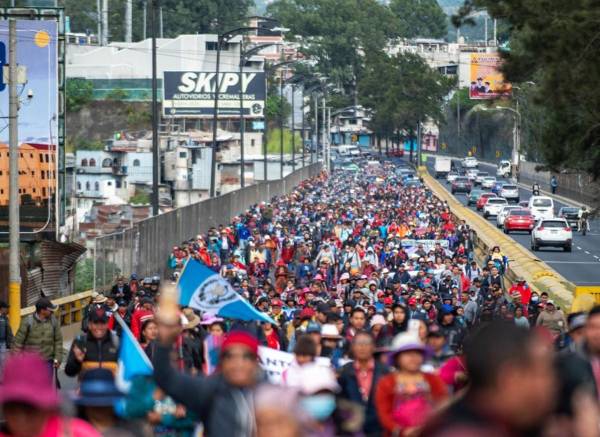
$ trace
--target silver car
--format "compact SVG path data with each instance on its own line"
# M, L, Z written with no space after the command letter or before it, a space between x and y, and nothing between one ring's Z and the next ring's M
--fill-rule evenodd
M513 201L517 203L518 204L520 200L520 195L518 187L515 185L509 184L507 184L502 186L502 187L499 191L498 195L507 199L508 202Z

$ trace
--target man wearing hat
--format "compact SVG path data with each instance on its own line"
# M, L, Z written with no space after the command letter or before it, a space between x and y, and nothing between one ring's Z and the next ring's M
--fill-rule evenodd
M108 324L109 318L107 313L104 309L98 308L91 313L89 319L89 328L87 334L83 334L74 339L70 349L65 367L65 374L69 376L74 376L79 375L91 369L100 368L106 368L116 373L117 367L119 343L116 335L108 329Z
M58 322L53 315L58 306L53 304L48 298L42 297L35 303L35 313L22 319L18 330L14 338L13 346L16 351L27 349L33 349L40 353L49 365L57 369L60 365L62 358L63 339L60 327Z
M249 436L255 434L254 409L252 399L258 383L259 375L258 352L258 339L246 331L235 330L228 333L221 346L219 363L220 371L207 377L192 377L179 372L172 367L170 357L173 343L179 333L179 326L159 318L159 341L153 359L155 380L160 388L177 402L182 404L191 412L201 417L204 425L204 435L208 437L219 436Z

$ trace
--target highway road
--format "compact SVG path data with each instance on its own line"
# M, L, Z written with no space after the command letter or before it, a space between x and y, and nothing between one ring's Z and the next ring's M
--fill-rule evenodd
M536 252L532 252L533 256L545 262L568 280L578 285L600 285L600 221L596 219L591 222L591 230L585 237L574 231L573 251L571 253L563 252L562 248L542 248ZM523 233L512 233L508 235L530 251L530 235L524 231ZM479 169L495 176L497 167L487 164L480 164ZM531 196L531 190L519 188L521 201L526 200ZM462 193L458 193L454 196L467 207L467 196ZM555 200L556 213L562 206L572 206ZM427 163L428 170L433 171L433 159L431 156ZM450 186L445 179L438 179L449 190ZM496 222L495 217L488 220L494 227ZM460 168L460 161L456 160L455 164ZM471 206L474 212L476 207Z

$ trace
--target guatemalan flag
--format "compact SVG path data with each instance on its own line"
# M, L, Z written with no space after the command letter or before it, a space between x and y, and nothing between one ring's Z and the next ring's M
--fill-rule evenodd
M186 265L178 281L179 301L180 305L190 307L208 313L231 319L249 321L260 321L275 324L277 323L266 314L258 311L236 292L226 280L208 268L198 260L190 259Z
M138 342L129 328L120 316L115 313L114 316L116 320L122 327L122 335L120 340L120 344L118 360L118 369L116 377L116 382L119 388L125 393L129 392L132 380L137 377L142 376L151 376L153 373L153 367L148 357Z

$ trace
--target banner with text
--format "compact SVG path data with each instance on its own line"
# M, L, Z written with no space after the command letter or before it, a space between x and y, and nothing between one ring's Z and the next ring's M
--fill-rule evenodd
M258 355L260 365L267 375L269 382L276 384L280 384L283 382L282 377L283 372L290 367L294 359L294 355L293 354L262 346L259 346ZM331 366L331 362L328 358L322 357L317 357L316 362L320 365L327 367Z
M502 60L498 53L472 53L470 59L470 84L469 95L471 99L492 99L505 96L510 97L512 89L511 83L505 82L503 75L500 71Z
M163 112L164 116L209 118L214 116L215 90L217 86L216 72L165 71L163 78ZM219 76L218 111L218 117L240 117L240 104L241 102L244 118L263 118L266 93L265 72L243 72L240 77L239 72L221 72ZM240 103L240 92L242 99Z

